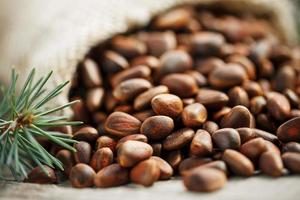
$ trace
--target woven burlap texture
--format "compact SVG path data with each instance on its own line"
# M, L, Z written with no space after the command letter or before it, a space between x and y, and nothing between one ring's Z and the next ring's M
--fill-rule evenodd
M270 21L280 34L285 41L291 43L295 41L296 37L294 22L291 11L292 7L287 0L87 0L53 0L49 1L33 0L0 0L0 7L0 79L3 83L7 84L10 78L9 75L11 66L14 66L21 74L21 82L33 67L37 68L37 74L46 74L49 70L54 70L54 76L51 83L47 86L49 90L59 83L65 80L70 80L75 70L77 65L84 57L90 48L118 33L125 32L133 27L145 25L155 15L173 6L186 3L191 3L209 5L218 3L236 12L249 12L255 14L267 14ZM62 95L53 104L60 104L67 101L68 87Z

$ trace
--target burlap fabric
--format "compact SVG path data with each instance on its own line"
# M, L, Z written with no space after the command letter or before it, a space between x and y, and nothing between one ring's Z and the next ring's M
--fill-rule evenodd
M292 14L292 7L287 0L53 0L49 1L33 0L0 0L0 80L7 85L11 66L15 66L24 79L32 67L37 68L38 74L46 74L49 70L54 70L54 77L52 83L47 86L49 90L62 81L71 79L77 65L92 47L118 33L125 32L133 27L145 25L156 14L176 5L186 3L193 3L205 5L211 5L220 4L221 7L225 7L235 12L248 12L257 15L265 14L270 22L278 31L281 36L286 42L291 43L295 42L296 38L296 31ZM54 103L62 103L67 101L68 88Z

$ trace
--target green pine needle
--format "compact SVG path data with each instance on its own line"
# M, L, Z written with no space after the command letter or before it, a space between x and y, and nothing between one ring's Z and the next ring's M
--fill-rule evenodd
M12 73L10 86L6 90L2 88L1 90L0 107L0 167L4 166L10 169L16 180L21 180L27 177L28 172L37 166L40 166L43 171L47 173L44 165L54 168L63 169L62 163L48 152L44 147L40 145L36 139L37 136L45 138L71 151L76 151L72 146L77 141L71 139L68 135L57 132L48 131L44 128L56 126L77 125L82 124L82 122L72 121L74 122L67 121L67 116L57 116L53 115L55 112L60 111L78 102L77 100L54 108L45 108L45 105L51 100L61 93L64 87L69 83L68 81L61 84L47 94L45 94L44 86L46 85L52 74L51 72L34 83L35 69L31 71L20 92L17 94L16 90L18 75L13 68ZM0 177L4 177L3 171L0 169Z

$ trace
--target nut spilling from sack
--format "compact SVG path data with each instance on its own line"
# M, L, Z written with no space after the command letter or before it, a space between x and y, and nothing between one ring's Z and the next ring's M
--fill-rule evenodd
M93 186L100 187L114 187L131 182L145 186L150 186L158 180L165 180L177 175L182 176L184 185L188 190L206 192L218 190L225 185L229 177L236 176L248 177L258 173L274 177L300 172L300 48L284 46L270 25L263 19L239 16L184 6L175 8L156 17L146 28L122 35L117 35L105 43L95 47L80 65L74 78L70 98L82 100L73 107L76 120L82 120L89 126L74 130L73 138L81 141L74 147L78 150L74 155L66 150L52 149L65 166L65 172L73 186L80 188ZM44 178L42 182L55 182L56 178ZM37 175L38 167L29 178Z

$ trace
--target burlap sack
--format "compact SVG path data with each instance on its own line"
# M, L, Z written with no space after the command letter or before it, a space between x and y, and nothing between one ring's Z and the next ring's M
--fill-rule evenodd
M0 77L1 81L7 84L9 80L10 66L14 66L21 74L24 79L32 67L36 67L39 74L44 74L51 70L54 70L54 76L51 83L47 86L49 90L59 83L65 80L70 80L75 70L78 63L92 47L118 33L125 32L132 27L145 25L154 15L176 5L186 3L192 3L208 5L220 4L220 7L224 7L235 12L248 12L257 15L265 14L284 40L289 43L295 42L296 38L296 31L292 14L292 7L288 0L87 0L53 0L49 1L33 0L0 0ZM54 104L55 103L59 104L67 101L68 87Z

